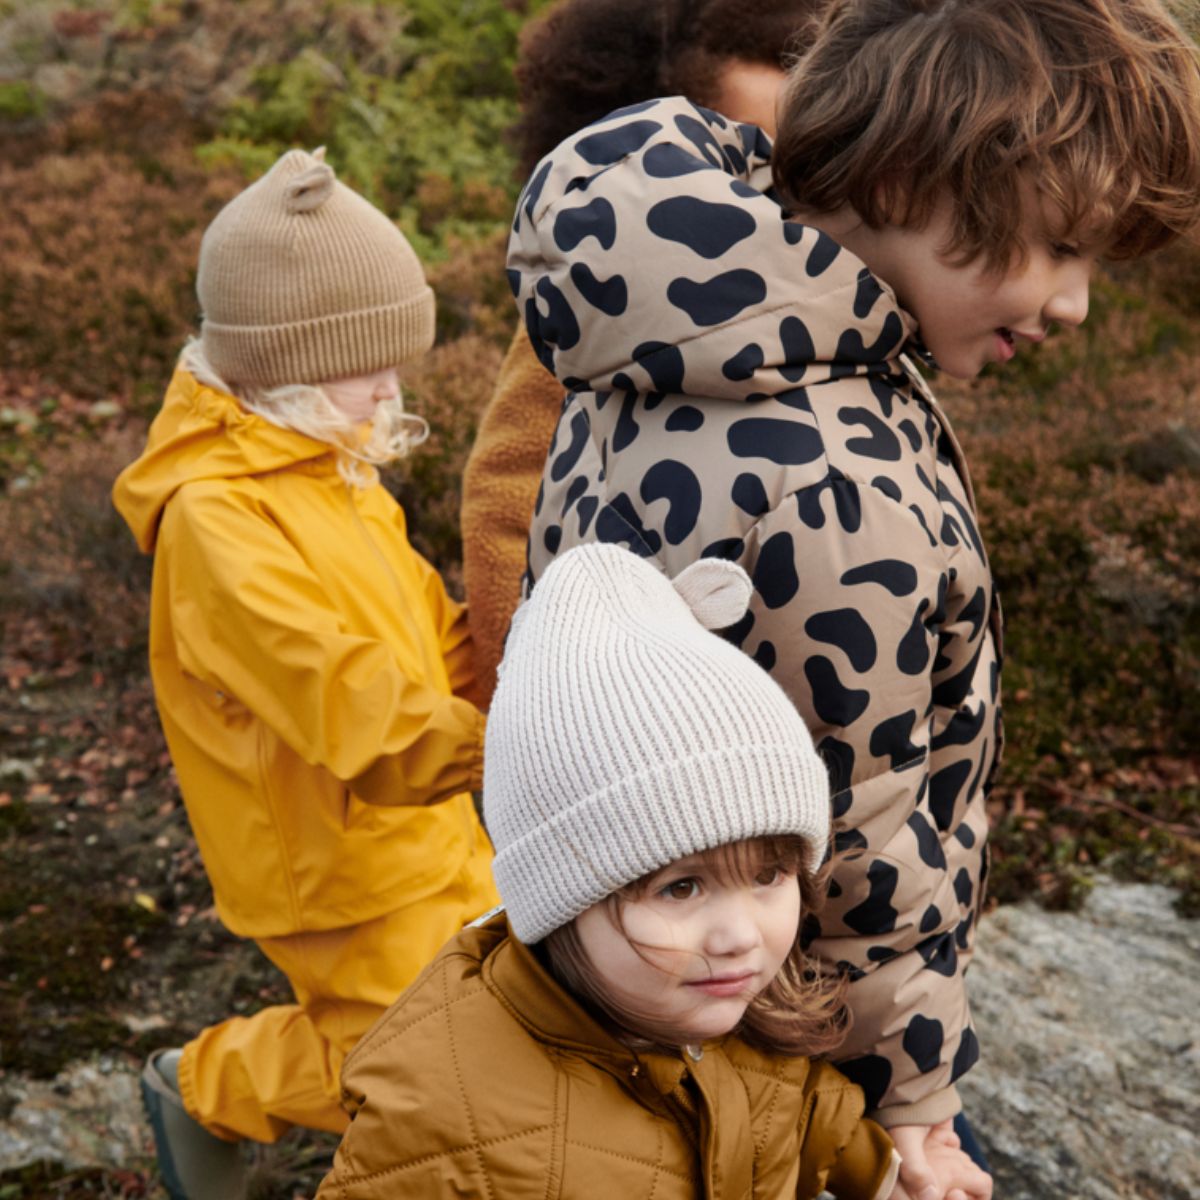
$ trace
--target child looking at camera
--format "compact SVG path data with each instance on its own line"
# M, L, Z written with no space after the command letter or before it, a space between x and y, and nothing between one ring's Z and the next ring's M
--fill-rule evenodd
M930 1128L962 1114L956 1083L980 1057L964 983L985 894L988 790L1000 755L1001 618L964 454L916 363L965 379L1009 362L1058 327L1082 323L1097 260L1141 256L1191 230L1200 214L1200 73L1196 47L1157 0L847 0L826 6L781 94L774 146L761 131L676 98L632 106L590 126L541 160L519 201L509 248L508 274L535 351L567 391L530 530L528 583L535 593L554 558L587 541L620 542L673 575L712 555L743 565L756 588L748 613L726 635L773 675L804 717L833 781L835 844L856 853L837 859L830 902L811 926L813 954L845 975L854 1023L836 1058L901 1149L906 1185L939 1198L919 1152Z
M830 812L826 772L794 707L760 667L709 630L737 622L751 597L749 577L733 564L708 559L670 582L651 565L617 546L592 545L558 559L514 620L490 713L485 760L484 812L496 847L495 873L506 910L458 936L347 1059L343 1077L346 1104L355 1115L318 1197L369 1200L390 1196L603 1199L652 1195L662 1200L716 1196L905 1197L891 1140L863 1111L862 1090L812 1055L832 1049L844 1032L840 985L807 958L800 930L819 908ZM990 1179L970 1163L947 1128L937 1130L924 1147L942 1185L961 1197L989 1197Z
M143 454L118 478L113 497L145 552L154 552L149 658L158 707L182 794L223 923L256 943L290 981L296 1001L214 1024L181 1048L154 1053L144 1070L143 1088L164 1181L173 1200L237 1200L245 1181L238 1140L274 1141L293 1124L339 1133L347 1119L339 1104L338 1072L346 1052L454 932L495 904L490 848L469 795L481 779L484 718L469 699L473 673L465 613L408 541L404 515L375 473L427 433L423 420L404 413L395 368L424 354L434 339L434 300L412 247L388 217L338 181L322 155L293 150L220 212L203 237L197 285L203 316L200 337L185 349Z

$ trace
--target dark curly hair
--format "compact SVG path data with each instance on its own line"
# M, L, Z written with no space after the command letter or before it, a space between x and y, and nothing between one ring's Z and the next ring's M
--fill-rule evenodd
M562 0L525 26L516 71L522 116L514 131L522 173L529 174L536 162L568 136L615 109L662 95L681 94L700 104L711 104L718 86L721 68L732 60L783 67L802 44L804 28L824 5L824 0L778 0L770 5L758 0Z

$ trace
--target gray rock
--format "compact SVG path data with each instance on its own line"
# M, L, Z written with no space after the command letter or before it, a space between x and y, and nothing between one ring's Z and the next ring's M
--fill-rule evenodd
M982 1048L982 1062L960 1083L965 1109L995 1171L997 1200L1131 1200L1193 1200L1200 1195L1200 922L1177 917L1169 888L1100 882L1080 913L1049 913L1031 904L1001 908L984 919L968 984Z

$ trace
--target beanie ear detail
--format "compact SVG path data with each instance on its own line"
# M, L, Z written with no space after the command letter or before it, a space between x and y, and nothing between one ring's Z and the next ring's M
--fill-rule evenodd
M721 630L736 624L746 613L753 591L752 583L744 570L736 564L725 559L705 558L691 564L676 576L672 582L675 589L687 604L701 626L709 630Z
M335 176L331 167L322 162L316 162L309 168L289 181L284 190L284 207L288 212L295 213L312 211L327 202L334 192Z

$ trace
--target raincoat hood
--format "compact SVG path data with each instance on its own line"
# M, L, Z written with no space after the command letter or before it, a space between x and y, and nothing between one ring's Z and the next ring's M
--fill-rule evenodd
M146 448L140 457L120 474L113 489L113 502L133 533L142 552L153 553L163 510L181 486L192 481L230 479L270 473L305 461L328 458L331 469L336 465L335 453L329 445L276 426L241 407L234 397L203 384L181 367L170 382L162 408L150 427Z
M679 97L621 110L570 139L540 163L520 198L508 250L508 278L540 361L570 390L624 390L745 401L838 377L875 371L897 356L916 326L891 293L858 258L817 229L790 220L770 193L770 140L755 125L737 124Z

